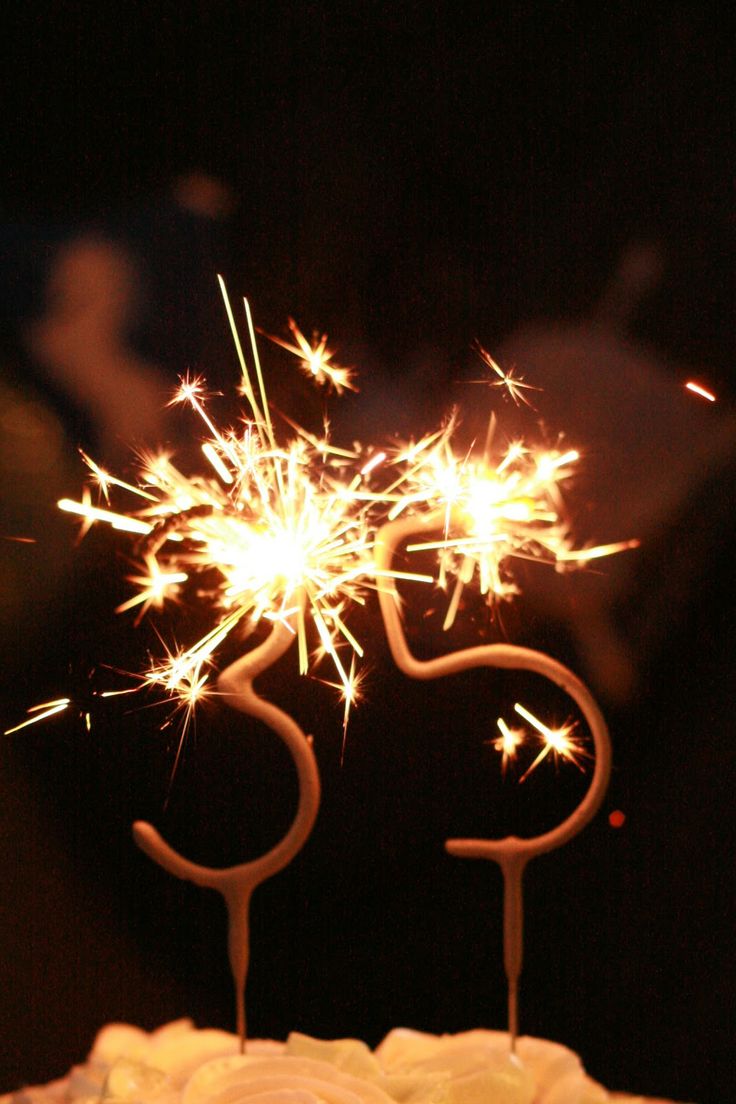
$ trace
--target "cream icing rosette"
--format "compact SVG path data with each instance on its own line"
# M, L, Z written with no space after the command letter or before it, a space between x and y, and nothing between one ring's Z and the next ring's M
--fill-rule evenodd
M444 1088L443 1104L529 1104L603 1104L611 1099L604 1089L587 1076L577 1055L562 1045L527 1037L518 1038L515 1056L510 1054L508 1033L477 1029L455 1035L437 1036L405 1029L395 1029L381 1042L376 1054L385 1071L394 1075L415 1076L422 1074Z
M99 1033L87 1063L71 1072L66 1097L75 1104L261 1104L393 1104L392 1099L374 1082L355 1077L336 1064L287 1052L284 1044L255 1040L249 1041L247 1054L240 1055L236 1036L217 1030L196 1030L189 1021L181 1021L149 1034L127 1025L110 1025Z

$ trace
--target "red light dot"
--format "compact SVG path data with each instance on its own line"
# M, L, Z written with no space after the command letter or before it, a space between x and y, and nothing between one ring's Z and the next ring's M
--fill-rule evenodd
M625 822L626 818L625 814L620 810L614 810L609 815L609 823L611 827L617 829L622 827Z

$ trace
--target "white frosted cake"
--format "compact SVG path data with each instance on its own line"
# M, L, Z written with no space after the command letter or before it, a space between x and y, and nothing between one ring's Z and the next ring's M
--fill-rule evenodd
M237 1036L215 1029L197 1030L189 1020L179 1020L150 1033L125 1024L111 1024L100 1030L88 1059L64 1078L44 1086L24 1089L0 1098L0 1104L239 1104L554 1104L644 1104L645 1098L609 1093L587 1075L577 1055L560 1044L529 1037L518 1038L516 1055L510 1055L508 1034L478 1029L454 1035L437 1036L399 1028L390 1032L374 1052L353 1038L326 1042L293 1032L285 1043L251 1040L246 1055L240 1055Z

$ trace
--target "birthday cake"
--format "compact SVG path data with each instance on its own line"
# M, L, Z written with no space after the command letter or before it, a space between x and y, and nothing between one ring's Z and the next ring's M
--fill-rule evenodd
M197 1030L190 1020L180 1020L148 1033L127 1024L110 1024L99 1032L87 1060L61 1080L0 1097L0 1104L241 1104L385 1104L624 1104L644 1104L645 1098L611 1094L587 1075L577 1055L560 1044L529 1037L518 1038L515 1055L510 1053L507 1033L477 1029L454 1035L437 1036L401 1028L393 1029L373 1052L358 1039L323 1041L293 1032L284 1044L261 1039L249 1041L247 1053L241 1055L237 1036L215 1029Z

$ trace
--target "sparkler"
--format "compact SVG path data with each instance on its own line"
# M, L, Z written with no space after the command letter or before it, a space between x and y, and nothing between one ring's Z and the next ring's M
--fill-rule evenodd
M379 600L390 649L399 668L411 677L426 680L450 675L477 666L525 669L544 676L560 686L577 704L587 722L595 749L594 775L579 805L559 826L530 840L511 836L498 840L452 839L445 843L449 854L490 859L500 865L504 880L504 964L508 987L508 1027L513 1051L518 1033L518 994L523 952L522 874L531 858L564 845L586 825L601 805L610 773L610 744L605 722L589 690L572 672L545 654L505 643L468 648L426 661L417 660L409 650L400 617L398 596L391 568L397 547L417 534L424 539L406 544L406 552L435 551L438 557L438 584L444 589L455 579L443 627L448 630L456 618L464 588L475 582L490 607L519 593L511 565L514 559L548 563L560 570L639 545L636 539L577 550L565 512L560 485L569 478L580 455L575 449L536 450L519 439L494 455L495 417L491 417L482 454L458 453L452 444L458 420L453 415L441 430L400 448L394 460L401 472L388 491L393 500L388 522L376 534ZM542 736L543 748L519 781L524 781L549 755L579 764L586 754L572 724L553 730L518 703L515 710ZM524 733L498 718L500 736L492 743L501 756L503 775L524 741ZM527 401L520 389L522 381L505 372L480 348L481 356L499 379L492 384L504 387L515 401Z
M557 828L533 839L447 840L450 854L494 859L504 874L504 960L509 986L509 1029L513 1047L518 1029L518 986L522 955L522 874L530 858L568 842L589 821L602 801L611 765L606 726L588 690L567 668L541 653L509 645L485 645L422 662L409 653L398 612L396 581L401 576L431 582L431 576L394 570L395 547L406 538L420 533L424 539L408 545L407 552L434 550L438 557L437 581L444 589L454 580L445 622L448 629L456 618L464 588L475 583L490 606L519 592L509 563L516 558L548 563L561 569L637 545L635 540L580 550L574 547L559 490L580 457L576 449L537 450L517 440L494 452L495 417L490 422L482 456L455 450L456 416L437 431L398 448L392 457L342 449L288 421L295 436L282 444L274 432L249 306L245 306L255 380L251 379L228 297L220 283L242 373L240 388L248 410L236 426L221 429L210 413L210 398L201 377L184 377L171 404L187 404L207 430L201 450L208 464L208 474L185 475L167 453L142 453L136 483L112 476L82 454L103 505L94 503L88 487L79 501L63 499L58 506L82 519L82 532L100 521L139 539L139 557L129 578L137 592L118 606L118 612L136 610L136 620L193 596L213 614L212 627L191 646L170 649L141 676L141 685L161 687L184 713L183 733L196 703L212 691L211 674L218 651L235 634L247 637L259 626L270 626L269 636L225 669L217 680L218 691L234 708L263 721L286 743L297 767L300 799L293 824L282 841L260 859L219 871L192 863L172 849L149 823L133 826L137 843L173 875L219 890L228 906L230 961L235 984L238 1028L244 1046L246 1029L244 992L248 961L248 909L254 887L287 864L311 832L319 802L319 778L310 742L292 718L256 694L252 681L296 640L301 674L329 656L344 704L343 741L349 710L360 694L356 660L364 650L347 625L348 608L376 584L389 645L397 665L412 678L432 679L477 666L526 669L553 680L575 700L587 721L596 750L593 778L581 803ZM271 340L299 358L302 369L319 385L355 389L352 371L334 363L324 335L310 344L292 319L288 322L294 343L272 336ZM552 730L519 704L515 709L543 738L543 746L521 782L549 755L579 764L584 752L571 724ZM480 345L481 357L513 401L529 405L524 378L502 370ZM500 718L495 748L501 753L504 774L524 737ZM14 731L68 708L68 698L37 706ZM399 472L386 488L372 489L369 479L382 468ZM131 509L118 512L110 500L121 492L130 500ZM375 514L388 512L388 520L374 538Z
M319 776L310 741L290 716L255 693L252 681L297 641L301 673L309 669L308 621L316 631L318 657L328 656L335 668L344 705L344 731L350 707L360 692L355 660L364 651L345 621L349 604L363 601L364 589L375 572L368 514L376 496L365 489L377 457L354 470L357 452L332 447L326 434L319 439L294 425L295 438L282 445L274 434L249 307L245 304L256 382L251 381L226 290L220 282L242 372L241 389L250 411L236 428L220 429L210 415L204 381L198 377L184 377L171 404L185 403L194 410L209 434L201 447L213 474L185 475L166 453L142 454L136 484L119 479L82 454L104 505L95 505L88 487L79 501L64 498L58 506L82 518L82 532L100 521L139 539L142 554L129 578L137 593L119 605L117 613L137 609L137 622L151 611L193 596L213 610L215 624L191 647L170 649L141 676L141 685L161 687L183 712L182 741L195 704L213 690L209 681L216 651L238 630L248 636L261 622L271 626L268 637L225 669L217 679L217 691L231 706L264 722L286 743L298 774L299 799L294 821L283 839L261 858L223 870L191 863L166 843L152 825L138 821L133 832L140 847L171 874L220 891L228 910L230 963L235 987L238 1032L244 1050L246 1033L245 988L249 957L249 902L254 888L286 865L309 837L320 802ZM329 380L337 390L352 386L352 373L331 363L325 338L312 350L292 322L291 327L317 383ZM13 732L67 709L71 699L63 698L37 706ZM129 512L112 509L110 497L121 490L133 503ZM346 667L341 652L346 647L353 655Z
M522 879L527 863L534 857L561 846L575 836L592 818L602 802L608 783L611 761L610 743L605 722L595 701L587 688L569 669L543 653L508 644L497 644L472 647L425 661L416 659L409 649L403 629L395 580L390 573L396 550L407 538L417 533L427 534L457 522L458 507L446 506L427 514L408 515L388 522L379 531L376 538L379 601L390 650L399 668L411 677L426 680L444 677L478 666L529 670L549 679L564 690L577 704L588 724L595 748L594 770L590 785L581 802L563 822L550 831L529 839L512 836L497 840L453 839L446 841L446 851L459 857L475 857L493 860L500 866L504 879L504 964L508 987L508 1027L513 1051L518 1033L518 994L523 952L523 916ZM559 754L564 746L562 734L546 727L525 710L521 715L546 735L548 744L556 743ZM506 766L516 750L517 736L503 724L500 749ZM569 743L571 737L569 728L563 737Z
M80 515L86 527L99 521L143 538L142 556L129 580L138 592L118 607L118 612L138 608L137 619L191 595L211 606L216 624L199 642L155 665L146 680L187 703L204 691L215 650L236 630L248 635L259 622L283 623L297 639L301 674L311 667L307 622L316 630L319 654L328 655L338 675L338 686L347 708L357 695L355 666L343 661L343 647L359 658L364 650L346 625L346 611L352 602L362 602L373 571L370 508L376 496L366 490L372 464L356 469L357 452L333 447L326 435L319 439L295 425L295 437L282 446L274 434L249 311L248 320L258 388L250 378L227 296L225 300L243 373L241 388L251 411L237 428L219 429L208 410L209 398L201 377L185 377L171 402L189 405L204 425L208 436L201 448L213 475L185 475L165 453L143 455L136 484L112 477L83 453L83 457L106 505L93 505L88 489L81 501L62 499L60 509ZM313 352L314 378L327 373L338 390L351 382L330 360L324 339ZM132 509L122 513L109 506L111 491L122 491L132 502ZM292 323L296 340L306 341Z
M218 690L232 707L263 722L283 740L292 756L298 775L299 797L294 820L284 837L270 850L258 859L223 869L212 868L191 862L173 849L150 823L139 821L133 827L135 840L145 853L174 876L217 891L223 896L228 911L229 931L228 945L231 970L235 989L237 1030L241 1041L241 1050L245 1050L246 1032L245 989L250 955L249 940L249 910L252 893L256 887L285 867L306 842L315 821L320 801L320 786L318 770L310 742L301 729L289 715L257 694L253 686L254 679L277 660L292 644L293 630L288 623L278 621L265 641L224 670L218 680ZM302 593L297 600L302 603L304 598Z
M407 552L435 550L438 556L438 585L447 590L451 578L455 579L443 628L449 629L454 622L465 587L475 581L490 608L498 601L511 598L519 592L510 564L517 559L546 563L562 570L639 545L635 539L594 547L575 549L559 486L570 477L580 454L575 449L535 449L520 440L509 443L498 456L492 451L497 422L491 417L483 455L459 454L452 445L457 423L453 417L442 430L399 449L394 461L401 473L389 490L395 500L389 514L390 521L407 512L442 510L441 537L407 545Z

